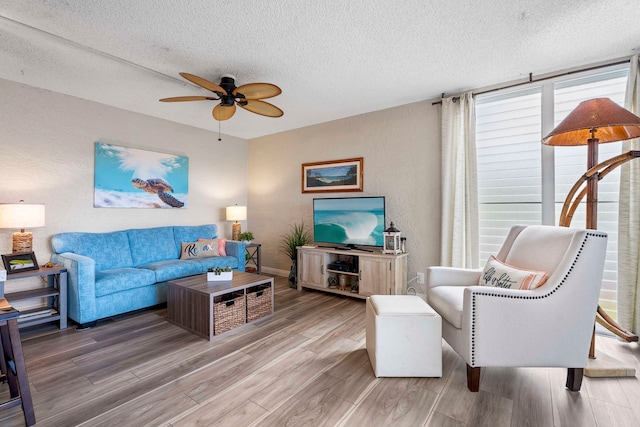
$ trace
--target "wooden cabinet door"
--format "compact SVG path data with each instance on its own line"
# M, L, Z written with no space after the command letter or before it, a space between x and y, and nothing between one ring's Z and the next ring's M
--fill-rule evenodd
M390 294L391 262L389 259L373 257L360 256L359 261L360 276L359 285L359 294L367 296L374 295L383 295Z
M304 285L309 285L325 287L324 278L325 264L324 259L325 255L323 252L309 251L305 250L303 251L299 251L298 264L298 280Z

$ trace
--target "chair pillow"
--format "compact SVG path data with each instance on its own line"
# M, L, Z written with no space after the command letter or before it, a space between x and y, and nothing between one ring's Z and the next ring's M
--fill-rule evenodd
M547 279L547 273L539 271L530 271L506 264L498 260L494 256L490 256L479 280L479 285L504 288L526 290L531 290L543 285Z

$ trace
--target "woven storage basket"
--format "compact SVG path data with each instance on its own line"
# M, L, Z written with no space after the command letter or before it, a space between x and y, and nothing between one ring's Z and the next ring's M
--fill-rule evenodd
M214 335L218 335L222 333L242 325L245 323L246 315L245 317L246 305L244 291L238 291L214 297L213 309L214 311L214 318L213 325Z
M272 306L271 301L272 289L270 284L262 284L247 289L247 322L250 322L266 316L272 314Z

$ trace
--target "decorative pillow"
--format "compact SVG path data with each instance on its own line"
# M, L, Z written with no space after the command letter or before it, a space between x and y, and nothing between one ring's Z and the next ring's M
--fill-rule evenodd
M547 279L547 272L525 270L503 263L491 255L486 265L479 280L479 285L514 289L527 290L534 289L544 284Z
M199 239L197 243L199 246L199 252L198 257L202 258L205 257L219 256L219 239Z
M182 242L180 259L188 259L219 256L219 244L218 239L200 239L196 242Z
M223 238L219 238L221 239L218 239L218 252L220 256L227 256L226 251L226 245L227 239ZM200 238L198 240L199 242L208 240L210 239L206 239Z
M182 242L181 247L180 259L190 259L197 258L200 251L199 246L199 242Z

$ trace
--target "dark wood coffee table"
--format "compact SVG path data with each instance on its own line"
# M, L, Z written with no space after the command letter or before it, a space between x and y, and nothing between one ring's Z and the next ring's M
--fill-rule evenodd
M274 310L274 281L272 277L241 272L233 271L233 280L223 282L208 282L206 274L184 278L167 282L167 295L168 321L177 325L201 337L211 340L217 335L235 327L262 319L272 315Z

